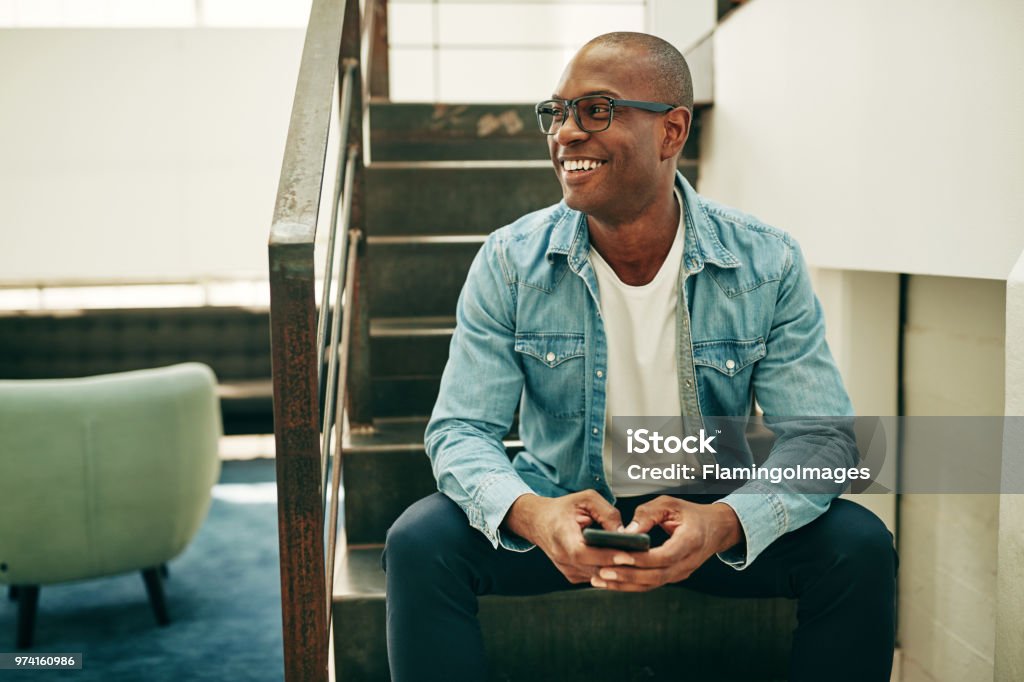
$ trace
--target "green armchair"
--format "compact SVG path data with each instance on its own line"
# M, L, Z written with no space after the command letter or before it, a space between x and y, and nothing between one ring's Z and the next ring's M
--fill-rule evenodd
M40 586L141 570L158 624L169 623L162 585L167 561L182 552L198 530L209 509L212 488L219 476L218 442L222 429L214 374L207 365L188 363L161 368L74 379L0 381L0 584L8 584L10 597L18 601L17 647L31 647Z

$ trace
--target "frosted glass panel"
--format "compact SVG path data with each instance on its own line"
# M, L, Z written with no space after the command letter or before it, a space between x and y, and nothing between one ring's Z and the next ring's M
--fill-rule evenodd
M644 27L644 8L642 4L598 4L584 3L562 4L505 4L489 3L480 5L446 2L440 2L439 7L440 44L445 45L466 45L487 46L493 44L504 46L578 46L600 34L613 31L642 31Z
M431 4L423 3L390 3L388 9L388 21L389 43L392 47L432 46L434 42L433 29L435 7Z
M441 101L456 102L535 102L548 96L557 83L566 62L573 53L573 48L545 49L491 50L442 49L439 53L440 88L439 97Z
M392 48L390 52L390 84L391 98L396 101L435 101L434 62L434 51L428 48Z
M493 0L395 0L389 4L391 63L391 98L396 101L533 102L551 93L566 63L581 45L595 36L612 31L644 31L646 18L646 0L523 0L516 2Z
M312 0L202 0L200 23L207 26L282 27L286 26L303 27L307 26Z

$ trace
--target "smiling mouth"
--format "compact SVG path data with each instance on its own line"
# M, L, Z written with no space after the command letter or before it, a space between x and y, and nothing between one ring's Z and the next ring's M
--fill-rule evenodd
M593 159L567 159L560 162L561 167L566 173L573 174L582 174L591 172L604 165L606 161Z

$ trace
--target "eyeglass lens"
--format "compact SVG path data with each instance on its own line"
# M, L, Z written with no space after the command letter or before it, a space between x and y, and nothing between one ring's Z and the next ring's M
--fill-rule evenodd
M601 132L609 127L612 116L612 106L609 98L602 96L581 97L575 104L576 122L585 132ZM566 118L565 103L557 100L549 100L538 105L537 110L539 123L542 131L547 134L555 134Z

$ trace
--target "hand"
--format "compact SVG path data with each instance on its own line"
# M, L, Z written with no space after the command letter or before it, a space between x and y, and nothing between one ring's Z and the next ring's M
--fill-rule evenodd
M726 504L695 504L667 496L661 496L636 508L633 520L625 530L629 532L647 532L657 524L671 535L663 545L647 552L616 552L611 565L603 567L593 574L591 585L616 591L641 592L683 580L713 555L737 544L743 539L743 531L735 512Z
M613 556L619 554L619 550L593 548L584 544L582 530L597 521L605 530L622 530L620 512L595 491L587 490L556 498L541 497L531 494L523 495L516 499L505 518L504 525L511 531L538 546L572 584L587 583L600 567L611 565Z

